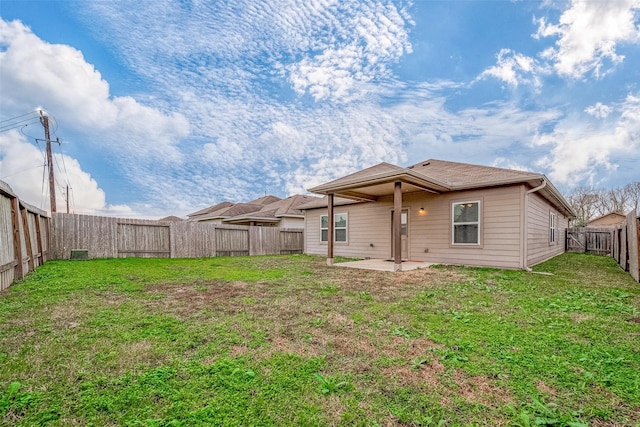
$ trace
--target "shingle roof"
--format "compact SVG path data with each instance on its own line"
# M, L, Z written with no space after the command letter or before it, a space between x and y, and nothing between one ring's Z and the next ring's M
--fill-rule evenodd
M232 217L225 219L225 222L234 222L245 220L263 219L276 220L281 217L290 216L297 216L301 217L305 214L298 207L303 204L305 204L320 198L314 196L302 195L295 195L282 199L281 199L265 206L262 209L248 213L236 215Z
M247 202L247 204L251 204L268 205L275 202L282 200L281 198L271 195L266 195L264 196L251 201Z
M509 181L524 181L541 178L541 174L516 170L462 163L432 159L409 166L407 169L413 170L421 174L444 183L453 188L471 188Z
M188 219L195 220L212 219L225 218L259 210L266 205L282 200L280 198L272 195L266 195L246 203L236 203L236 204L226 201L213 205L187 215Z
M173 215L172 216L168 216L160 219L157 221L174 222L179 222L184 221L184 219Z
M403 190L414 191L426 191L438 193L525 183L533 188L541 186L537 191L564 213L571 217L575 215L568 203L559 192L543 174L470 164L430 159L405 168L385 163L376 165L312 188L310 191L321 194L332 194L356 200L375 201L379 197L393 193L394 182L403 182ZM302 209L310 209L323 206L306 206ZM327 205L326 200L323 205Z
M187 215L188 218L205 215L230 206L234 204L228 201L224 201L217 204L208 207L197 211Z

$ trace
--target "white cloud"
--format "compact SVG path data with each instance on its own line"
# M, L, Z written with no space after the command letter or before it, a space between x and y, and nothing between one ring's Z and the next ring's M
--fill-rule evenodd
M501 49L497 56L496 65L490 67L481 73L479 80L488 77L493 77L503 81L508 84L515 87L522 84L529 84L539 88L541 85L540 75L548 74L548 69L541 64L535 59L508 49Z
M340 25L336 25L335 16L329 16L328 24L332 25L332 31L317 38L315 49L320 53L305 53L300 61L285 66L294 90L302 95L307 92L316 100L330 99L344 101L358 95L354 92L361 84L390 77L389 66L394 63L403 55L412 51L407 28L411 21L392 5L373 5L360 3L357 7L351 3L340 19ZM322 28L323 23L319 22L318 28Z
M530 172L532 171L529 166L515 162L511 159L503 157L497 157L491 164L491 166L515 170Z
M618 170L618 163L612 160L612 156L622 156L637 157L640 152L640 98L634 95L630 95L616 107L617 118L612 124L596 123L591 123L582 117L578 118L571 117L564 120L550 133L538 135L533 141L535 145L549 147L549 154L538 160L537 165L550 171L550 179L571 186L576 185L581 182L586 182L593 186L597 177L613 173Z
M86 62L81 52L67 45L51 44L40 39L19 21L8 22L0 19L0 74L3 84L3 95L0 101L0 109L21 113L32 110L38 105L43 105L61 122L65 123L66 127L76 129L92 135L86 142L116 148L115 152L127 156L134 156L138 160L150 157L159 162L181 161L181 155L175 146L179 139L188 135L189 125L185 118L179 114L167 115L158 110L142 105L130 97L110 97L108 84L94 66Z
M8 132L0 133L0 179L8 183L21 199L30 204L48 211L50 210L48 176L45 157L42 150L27 141L24 136L14 130ZM92 214L109 214L114 215L123 214L132 215L132 210L127 206L106 205L105 194L88 172L83 171L78 161L64 154L55 153L53 157L56 180L56 206L58 211L62 212L66 211L66 186L70 185L69 198L71 211Z
M640 42L640 27L637 13L640 8L640 0L595 1L572 0L568 9L563 12L557 24L550 23L544 18L538 20L538 29L534 37L538 38L547 37L559 37L554 47L549 48L541 54L542 58L551 61L556 71L559 75L571 78L580 78L589 73L593 73L596 78L600 78L610 70L609 64L616 65L623 61L624 56L617 53L616 46L622 42L635 43Z
M106 157L117 158L124 165L121 169L134 176L156 167L178 164L184 160L178 145L181 140L189 134L189 124L181 113L165 113L159 109L143 105L131 97L114 97L110 95L109 85L95 68L85 60L81 52L67 45L47 43L39 38L27 27L18 21L8 22L0 19L0 77L2 81L2 96L0 100L0 109L5 117L12 117L33 110L36 106L44 105L58 124L63 124L65 129L75 134L75 138ZM78 169L71 178L79 181L70 183L74 190L77 209L94 212L105 210L112 212L132 212L128 207L110 207L105 205L105 195L94 180L84 175L76 160L68 158L67 166ZM23 165L23 160L37 158L33 153L24 159L12 149L3 156L4 168ZM41 177L31 176L27 182L36 186L26 194L32 198L39 194ZM26 143L16 143L26 153L31 153ZM22 182L16 186L24 190ZM63 139L69 135L62 134Z
M612 111L612 108L599 102L595 104L586 108L584 111L588 114L594 117L602 119L606 118Z

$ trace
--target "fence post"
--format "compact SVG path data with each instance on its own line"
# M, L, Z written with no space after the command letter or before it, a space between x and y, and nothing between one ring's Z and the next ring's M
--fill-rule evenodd
M175 258L176 252L176 246L175 231L174 222L172 221L170 222L169 223L169 244L170 254L169 258Z
M20 213L19 202L18 198L13 198L11 201L11 210L13 230L14 249L14 253L16 258L17 264L15 270L14 278L18 279L22 279L24 277L24 273L22 251L20 229Z

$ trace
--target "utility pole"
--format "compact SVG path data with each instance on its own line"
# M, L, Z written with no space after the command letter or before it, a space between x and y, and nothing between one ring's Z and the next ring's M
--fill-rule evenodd
M66 213L69 214L69 187L67 184L66 189Z
M49 118L40 109L40 114L41 116L40 121L43 126L45 134L46 146L46 150L47 160L49 172L49 181L50 203L52 213L57 211L56 205L54 173L52 155L49 126Z

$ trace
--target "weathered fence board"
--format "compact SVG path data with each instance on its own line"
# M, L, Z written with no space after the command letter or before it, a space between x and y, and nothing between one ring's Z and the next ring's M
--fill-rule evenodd
M83 249L88 251L88 258L135 257L168 257L175 258L302 253L303 247L303 230L268 227L221 225L191 222L167 222L148 220L114 218L72 214L55 213L52 218L51 234L53 258L58 259L69 259L72 249Z
M175 222L171 223L171 251L174 258L188 258L211 257L216 256L216 244L215 235L216 229L210 225L197 222L190 222L185 221L181 222Z
M303 253L303 230L266 227L219 225L189 222L167 222L151 220L114 218L86 215L55 213L50 219L45 212L20 201L8 186L0 180L0 290L6 289L15 279L19 279L49 259L70 259L72 250L87 250L89 258L144 257L199 257Z
M613 255L613 230L609 228L572 228L566 230L566 242L565 246L567 251L572 252L581 252L598 254L603 255Z
M302 232L298 230L283 230L280 234L280 254L299 254L303 253L304 243L304 236Z
M614 228L613 237L614 246L613 251L613 257L623 270L628 271L635 280L640 282L640 219L638 219L637 212L634 210L627 215L625 221Z
M216 237L216 252L218 256L237 256L250 255L249 236L248 226L246 229L232 229L222 228L216 229L215 235Z
M168 225L150 225L119 223L117 224L118 252L118 257L170 257L171 253L170 234L170 229Z
M626 216L628 247L628 269L630 273L635 280L640 282L640 235L639 231L640 225L640 221L638 218L635 210L630 213Z
M0 291L8 288L14 280L22 278L26 274L45 262L49 255L49 234L47 230L50 224L46 212L20 201L7 184L0 180Z

